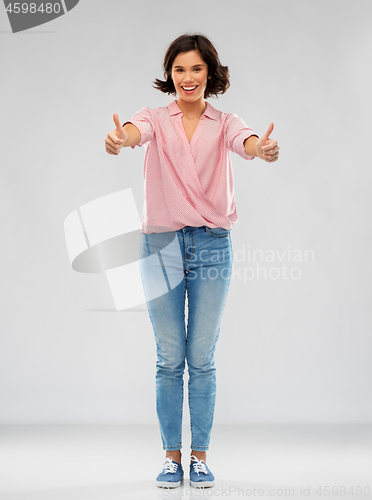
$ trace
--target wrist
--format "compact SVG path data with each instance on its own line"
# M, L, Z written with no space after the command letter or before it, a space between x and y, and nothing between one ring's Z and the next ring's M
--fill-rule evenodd
M128 134L126 134L126 133L123 128L124 137L123 140L124 140L123 147L126 147L126 143L128 139Z
M257 143L259 139L257 135L250 135L244 142L244 147L245 151L248 156L257 157L258 155L256 144Z

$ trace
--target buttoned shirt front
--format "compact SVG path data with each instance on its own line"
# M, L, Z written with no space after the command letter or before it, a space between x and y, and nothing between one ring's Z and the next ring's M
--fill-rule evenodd
M167 106L152 109L145 107L133 115L130 121L123 123L131 123L137 127L142 137L137 146L146 148L143 173L144 177L144 199L142 219L142 231L147 234L181 229L185 226L201 226L230 228L238 221L234 192L233 174L230 156L230 152L235 152L244 159L251 160L255 158L246 154L244 148L244 139L256 134L235 114L218 111L208 102L189 143L182 121L183 113L175 100Z

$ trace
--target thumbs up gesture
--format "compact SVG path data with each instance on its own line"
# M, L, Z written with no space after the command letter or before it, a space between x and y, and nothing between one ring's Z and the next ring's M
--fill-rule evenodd
M110 154L118 155L125 142L127 138L127 134L124 131L119 120L118 114L114 113L113 118L114 122L117 128L110 132L109 132L105 140L106 151Z
M271 123L270 124L265 134L258 139L255 146L256 146L257 156L267 162L274 162L278 159L279 151L279 147L277 141L269 137L273 130L275 124Z

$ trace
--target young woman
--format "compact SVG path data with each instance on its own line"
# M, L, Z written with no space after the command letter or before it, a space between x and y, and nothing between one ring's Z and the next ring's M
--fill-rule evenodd
M235 204L230 150L249 160L258 157L269 163L277 161L279 152L277 141L269 138L274 126L272 122L264 135L260 138L235 114L218 111L205 98L224 94L230 85L228 67L221 64L216 49L206 37L200 34L183 34L170 44L164 58L164 81L156 79L154 87L161 91L179 97L167 106L153 109L144 107L122 126L117 114L113 116L116 127L105 139L106 150L109 154L118 155L123 147L146 146L144 170L144 200L140 249L140 269L147 305L155 336L157 351L156 378L156 404L163 447L166 452L166 460L156 482L159 487L177 487L184 477L181 462L183 394L183 378L186 359L189 373L188 387L191 431L190 480L193 487L214 486L214 476L206 464L206 452L209 448L216 396L216 373L214 355L230 281L233 257L230 231L238 218ZM188 300L188 315L187 330L185 324L185 309L186 291Z

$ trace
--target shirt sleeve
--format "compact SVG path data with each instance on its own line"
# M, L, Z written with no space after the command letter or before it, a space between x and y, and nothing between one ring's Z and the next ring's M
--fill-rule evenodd
M151 112L150 108L144 106L142 109L134 114L131 119L123 124L122 127L127 123L131 123L139 129L141 136L140 142L136 145L140 147L147 143L153 138L154 134L154 121ZM132 150L136 146L131 146Z
M236 153L244 159L251 160L255 158L254 156L248 156L245 151L244 146L244 140L253 135L259 137L252 129L248 127L242 119L235 114L229 113L226 120L226 143L228 150Z

